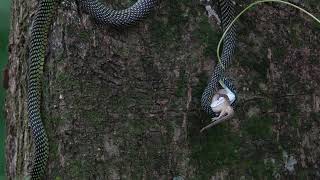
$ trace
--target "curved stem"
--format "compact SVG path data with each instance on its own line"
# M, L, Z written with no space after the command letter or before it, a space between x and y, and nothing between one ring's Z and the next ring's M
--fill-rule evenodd
M235 22L239 19L239 17L245 13L247 11L254 6L258 4L270 2L276 2L285 4L291 6L300 10L309 16L320 24L320 20L312 14L307 11L304 9L300 7L289 2L284 1L280 0L260 0L252 3L239 13L234 19L228 26L224 32L221 38L217 47L217 57L220 64L223 68L225 68L222 62L221 63L220 51L221 45L227 33Z

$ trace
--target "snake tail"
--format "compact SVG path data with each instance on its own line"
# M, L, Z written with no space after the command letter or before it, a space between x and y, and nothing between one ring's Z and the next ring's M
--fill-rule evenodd
M78 0L81 7L97 21L105 25L112 25L117 27L121 27L131 25L135 23L145 17L154 8L157 3L158 0L139 0L134 4L128 8L126 9L120 10L116 10L106 7L104 4L97 0Z
M215 117L215 113L212 110L210 106L214 93L219 85L219 81L221 78L231 91L235 92L235 89L230 80L224 79L225 70L231 63L233 54L235 50L236 44L236 29L235 25L232 25L225 38L223 42L222 56L221 59L222 63L217 64L211 77L209 80L208 84L204 91L202 95L201 101L201 105L204 111L210 115ZM221 25L224 32L226 28L233 21L234 17L235 10L234 3L230 0L219 0L218 2L220 13L221 20L222 24ZM236 100L232 105L234 106Z

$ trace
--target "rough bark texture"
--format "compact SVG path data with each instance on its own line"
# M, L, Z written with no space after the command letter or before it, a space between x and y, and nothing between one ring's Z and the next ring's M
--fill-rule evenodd
M120 30L109 27L100 27L87 15L78 10L76 2L60 4L49 38L49 45L46 58L43 89L43 117L50 141L50 158L45 179L166 179L182 177L186 179L217 179L221 178L252 179L282 179L292 177L304 179L320 179L320 102L319 27L303 14L287 6L271 5L260 6L244 16L239 24L239 42L233 66L229 71L230 76L234 78L240 95L236 115L232 120L211 129L202 135L198 132L210 120L200 109L200 97L214 66L215 48L221 33L217 25L207 18L204 9L197 0L170 0L161 2L154 12L147 19L135 26ZM7 156L7 176L11 179L24 176L29 170L32 157L32 142L27 122L26 103L26 67L30 28L37 1L12 0L12 19L10 41L10 59L9 63L10 85L6 102L7 134L6 152ZM320 7L316 0L300 3L319 17ZM128 1L117 1L112 4L119 8L128 5ZM249 2L242 0L237 3L239 11Z

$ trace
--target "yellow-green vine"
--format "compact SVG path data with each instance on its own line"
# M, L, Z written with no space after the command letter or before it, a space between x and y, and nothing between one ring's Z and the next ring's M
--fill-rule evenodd
M316 17L304 9L300 7L289 2L284 1L280 0L259 0L254 2L249 5L237 15L234 19L228 26L225 30L221 38L217 47L217 57L219 62L223 68L225 68L221 61L220 52L221 45L227 33L230 29L233 24L238 20L241 15L243 15L243 14L254 6L258 4L270 2L275 2L285 4L291 6L300 10L312 18L320 24L320 20Z

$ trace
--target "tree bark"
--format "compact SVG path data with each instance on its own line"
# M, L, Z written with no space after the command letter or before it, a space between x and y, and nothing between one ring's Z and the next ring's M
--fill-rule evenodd
M239 25L238 49L233 64L228 73L235 81L239 94L239 101L234 118L202 134L198 131L209 122L209 117L200 109L200 98L215 64L215 48L221 34L220 30L214 22L206 17L205 10L196 0L192 1L169 0L161 2L150 16L136 25L125 29L99 26L86 14L79 10L76 3L62 3L57 11L50 33L43 80L42 115L50 143L49 163L46 172L46 179L170 179L180 177L186 179L252 178L257 179L273 178L280 179L291 177L312 178L320 178L320 120L320 92L318 88L320 83L319 46L319 27L303 14L287 6L271 5L260 6L243 17ZM31 23L35 12L37 1L13 0L9 52L9 86L6 103L7 135L6 146L7 172L8 180L25 176L31 168L33 148L26 110L26 70ZM314 1L309 1L302 5L319 17L320 6ZM124 7L129 3L116 1L114 7ZM237 4L239 11L248 2L240 1Z

